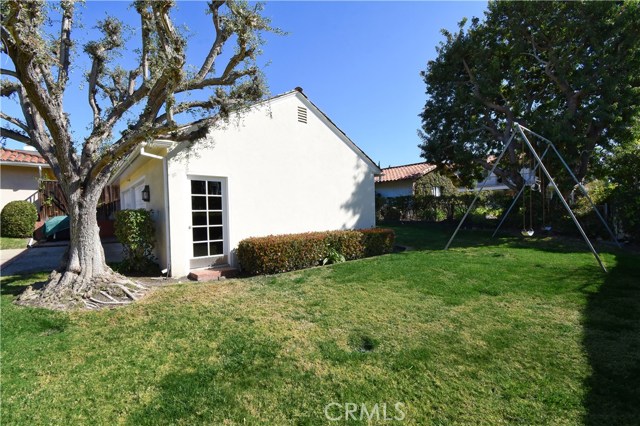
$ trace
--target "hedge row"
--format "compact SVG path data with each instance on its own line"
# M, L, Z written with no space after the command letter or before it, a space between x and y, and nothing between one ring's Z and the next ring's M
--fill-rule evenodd
M377 228L364 230L318 232L250 238L241 241L238 246L237 254L240 265L243 270L251 274L272 274L307 268L321 264L323 260L333 250L343 255L346 260L350 260L392 252L395 237L394 230Z

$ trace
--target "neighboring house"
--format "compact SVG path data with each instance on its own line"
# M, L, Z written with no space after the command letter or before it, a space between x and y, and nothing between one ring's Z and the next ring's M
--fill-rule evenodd
M10 149L0 148L0 211L8 202L19 200L24 200L32 202L38 207L38 195L39 185L41 180L50 178L51 174L49 166L39 153L34 151Z
M233 118L223 127L210 130L205 139L194 144L157 140L137 150L114 179L121 187L121 207L152 209L156 225L156 255L162 268L168 268L172 276L184 276L194 269L228 265L238 266L235 251L239 242L249 237L328 230L369 228L375 226L374 178L381 170L343 132L298 89L254 105Z
M382 173L376 177L375 184L376 193L386 198L405 196L414 196L415 184L418 179L433 171L437 168L435 164L419 163L390 167L382 169Z

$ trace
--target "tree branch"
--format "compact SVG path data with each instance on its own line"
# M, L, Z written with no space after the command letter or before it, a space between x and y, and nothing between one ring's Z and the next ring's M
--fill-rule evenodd
M23 134L7 128L0 127L0 137L4 138L8 138L16 141L30 145L32 144L32 140L27 136Z
M57 83L61 92L64 91L68 78L68 71L70 63L70 50L72 46L71 33L71 28L74 10L74 5L73 1L66 0L59 3L62 10L62 18L60 36L59 59L58 79Z
M0 96L4 97L8 97L16 93L20 90L21 86L18 82L9 81L3 78L0 82Z
M18 127L24 131L28 133L29 131L29 127L22 121L14 117L10 116L5 113L1 111L0 112L0 119L2 119Z
M221 52L224 44L229 37L225 28L221 28L220 22L219 9L224 3L224 1L214 1L209 4L209 8L212 14L212 19L215 30L216 36L215 40L199 71L193 79L193 83L203 81L204 79L210 71L216 59Z

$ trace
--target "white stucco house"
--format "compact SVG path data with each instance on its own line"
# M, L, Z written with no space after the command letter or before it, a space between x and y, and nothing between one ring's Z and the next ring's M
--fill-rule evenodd
M8 203L12 201L23 200L37 204L39 184L42 179L51 179L52 175L50 171L50 167L42 157L35 150L23 150L2 148L0 151L0 211Z
M369 157L350 140L328 117L298 89L257 104L230 120L224 127L211 129L205 139L189 146L165 140L155 141L137 150L113 180L121 189L121 208L153 209L156 226L156 255L162 268L167 268L174 277L186 276L192 270L228 265L238 267L234 251L241 240L249 237L341 229L361 229L375 226L374 179L381 171Z

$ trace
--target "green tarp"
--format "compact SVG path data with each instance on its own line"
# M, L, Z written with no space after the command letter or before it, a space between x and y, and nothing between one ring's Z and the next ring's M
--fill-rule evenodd
M47 220L44 224L44 232L46 239L56 233L60 232L64 230L69 229L70 225L69 224L69 216L57 216Z

